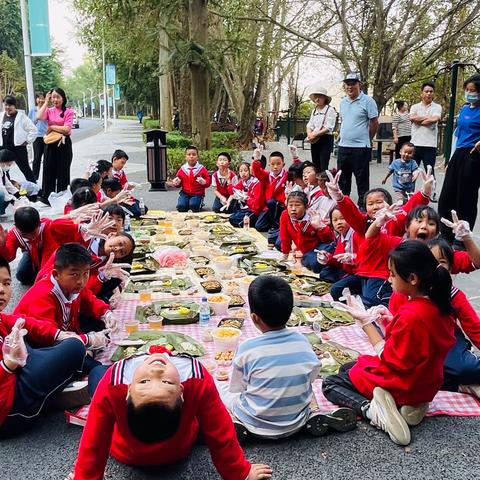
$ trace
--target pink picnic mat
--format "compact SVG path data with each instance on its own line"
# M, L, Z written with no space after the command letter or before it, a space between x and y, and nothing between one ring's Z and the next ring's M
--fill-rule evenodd
M461 416L480 416L480 402L468 394L440 391L430 404L428 416L440 415ZM364 334L356 325L335 328L327 332L329 339L357 351L362 354L375 354L373 348ZM134 318L136 306L142 304L137 300L124 299L120 303L115 311L121 323ZM177 331L188 335L201 342L201 330L198 323L189 325L169 325L162 327L167 331ZM322 379L314 381L313 388L320 410L325 411L330 411L336 407L322 395ZM68 422L84 426L88 412L88 405L74 412L65 412ZM242 329L242 340L261 334L254 326L251 320L247 318ZM103 363L108 364L116 346L112 344L97 359ZM206 357L213 358L213 342L202 342L206 351ZM212 316L210 323L212 327L217 325L221 317ZM308 327L296 327L301 333L306 333L312 330ZM201 297L189 297L189 300L200 302ZM147 329L148 325L141 325L140 329ZM169 297L173 300L179 300L179 297ZM162 295L162 300L170 298Z

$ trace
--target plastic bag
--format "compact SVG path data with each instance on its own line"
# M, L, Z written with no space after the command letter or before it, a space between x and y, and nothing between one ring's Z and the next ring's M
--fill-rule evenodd
M69 190L67 190L57 193L53 192L49 195L48 200L51 206L52 213L62 213L63 215L65 205L71 197L71 194Z
M154 252L152 255L154 259L158 262L161 267L169 267L182 266L186 265L188 257L184 251L177 247L170 247Z

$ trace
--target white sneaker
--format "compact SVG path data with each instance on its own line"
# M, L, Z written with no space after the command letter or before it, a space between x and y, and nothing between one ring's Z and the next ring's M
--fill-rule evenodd
M394 400L391 394L387 391L377 386L373 392L373 397L368 412L372 425L388 433L392 441L399 445L408 445L411 440L409 427L397 408Z
M478 399L480 399L480 385L478 384L474 384L470 385L460 385L458 389L459 392L464 393L470 394Z
M58 394L52 401L52 405L58 409L65 410L73 409L90 403L90 398L88 392L88 381L73 381L66 386L61 393Z
M429 402L413 406L405 405L400 408L400 413L401 415L409 426L415 426L421 423L427 412L429 407Z

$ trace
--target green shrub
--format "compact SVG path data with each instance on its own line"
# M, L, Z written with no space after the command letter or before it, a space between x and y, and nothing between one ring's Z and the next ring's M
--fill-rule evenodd
M239 137L237 132L212 132L211 134L212 148L219 148L223 147L228 148L235 148L237 142Z
M143 117L142 121L143 127L143 128L148 130L149 129L160 128L159 125L159 120L157 119L152 119L149 117Z
M199 153L200 162L210 171L216 170L216 160L219 153L226 152L230 154L232 158L231 168L237 171L238 165L242 160L240 154L237 150L225 148L214 148L209 150L201 151ZM178 170L185 162L185 153L184 148L167 148L167 172L169 178L173 178Z
M168 133L167 136L167 145L169 149L172 148L182 148L184 149L190 145L192 145L193 141L192 139L183 135L179 132L175 131L176 132Z

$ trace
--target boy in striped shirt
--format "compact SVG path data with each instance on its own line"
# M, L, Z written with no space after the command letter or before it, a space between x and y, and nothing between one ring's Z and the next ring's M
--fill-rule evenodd
M248 433L267 438L274 439L290 436L305 427L312 435L319 436L327 432L330 427L340 431L346 431L355 428L356 418L346 409L339 409L327 415L312 411L310 407L313 398L312 383L317 377L320 363L305 336L285 327L293 308L293 293L287 282L279 277L263 275L258 277L251 283L248 294L252 321L262 333L259 337L248 339L240 345L233 361L233 371L229 385L221 382L217 384L222 399L234 418L234 422L239 440L244 440Z

